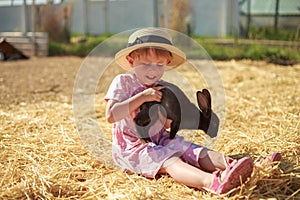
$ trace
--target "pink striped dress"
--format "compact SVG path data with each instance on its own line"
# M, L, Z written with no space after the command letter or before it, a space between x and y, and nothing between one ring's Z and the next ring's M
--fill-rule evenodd
M200 167L198 163L200 152L204 147L185 141L183 137L178 135L173 139L169 139L169 133L159 119L150 129L149 134L151 137L152 142L144 143L138 138L132 114L128 116L121 120L113 123L112 132L112 141L113 145L112 150L112 156L115 163L125 171L128 171L141 174L150 178L154 178L166 160L175 155L179 155L182 160L196 167ZM110 99L122 102L148 88L144 85L136 78L135 74L120 74L114 78L104 98L107 102Z

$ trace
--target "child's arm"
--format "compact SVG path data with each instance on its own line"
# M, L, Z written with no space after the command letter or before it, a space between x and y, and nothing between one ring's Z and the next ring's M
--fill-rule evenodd
M122 102L118 102L118 101L110 99L107 104L106 109L106 120L110 123L112 123L120 120L124 118L129 115L136 110L145 102L155 101L160 102L162 97L162 92L158 91L164 88L163 86L159 86L157 87L149 88L138 94Z

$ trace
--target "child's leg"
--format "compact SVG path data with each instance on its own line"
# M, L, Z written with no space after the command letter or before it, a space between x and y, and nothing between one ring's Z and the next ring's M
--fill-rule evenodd
M219 194L228 193L231 189L235 188L241 184L241 181L245 182L247 178L251 175L253 167L253 160L249 158L245 157L232 166L228 166L227 173L222 177L221 171L217 171L213 173L208 173L185 162L180 159L178 159L166 167L161 169L160 172L166 172L178 182L183 184L187 186L198 188L205 188Z
M206 149L203 149L200 153L198 162L201 168L202 169L208 172L212 172L219 169L221 170L225 170L228 165L228 163L230 163L234 161L232 158L225 156L225 155L218 152Z
M168 166L160 170L160 172L166 171L164 172L166 172L178 182L183 184L187 186L194 187L199 189L205 187L209 188L212 184L214 179L214 175L210 173L205 172L193 166L186 163L180 159L177 159L175 162Z

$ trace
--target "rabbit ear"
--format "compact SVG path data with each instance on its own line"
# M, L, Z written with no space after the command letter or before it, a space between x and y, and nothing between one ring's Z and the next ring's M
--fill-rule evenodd
M203 91L197 91L197 99L198 105L202 112L207 112L205 111L211 110L211 97L209 91L206 89L201 90Z
M209 108L211 108L211 97L210 93L207 89L203 89L202 92L205 96L207 100L209 103Z

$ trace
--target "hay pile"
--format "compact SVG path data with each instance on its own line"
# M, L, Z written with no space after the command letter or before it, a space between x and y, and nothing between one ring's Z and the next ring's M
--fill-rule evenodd
M187 187L174 182L169 176L163 176L155 180L151 180L134 174L126 174L113 166L110 160L106 162L96 160L83 145L78 135L74 122L71 100L73 81L78 67L83 60L71 57L69 58L46 58L34 60L13 62L0 65L0 90L1 94L0 119L1 156L0 161L0 199L188 199L211 199L210 195L206 192ZM286 67L271 65L261 62L244 61L238 62L216 62L223 80L226 92L227 108L226 119L222 134L214 144L214 149L237 158L247 155L257 160L262 156L267 156L270 152L278 151L282 153L283 159L279 164L269 167L264 163L256 167L251 179L248 183L224 198L229 199L265 199L269 198L284 199L300 199L300 95L300 66ZM111 125L106 123L104 119L104 112L105 104L102 100L104 94L99 92L97 96L96 109L102 131L109 136ZM204 140L200 131L192 132L194 142L200 143ZM193 75L185 68L180 71L192 80ZM54 84L61 84L58 89L51 89ZM20 74L21 70L33 72Z

